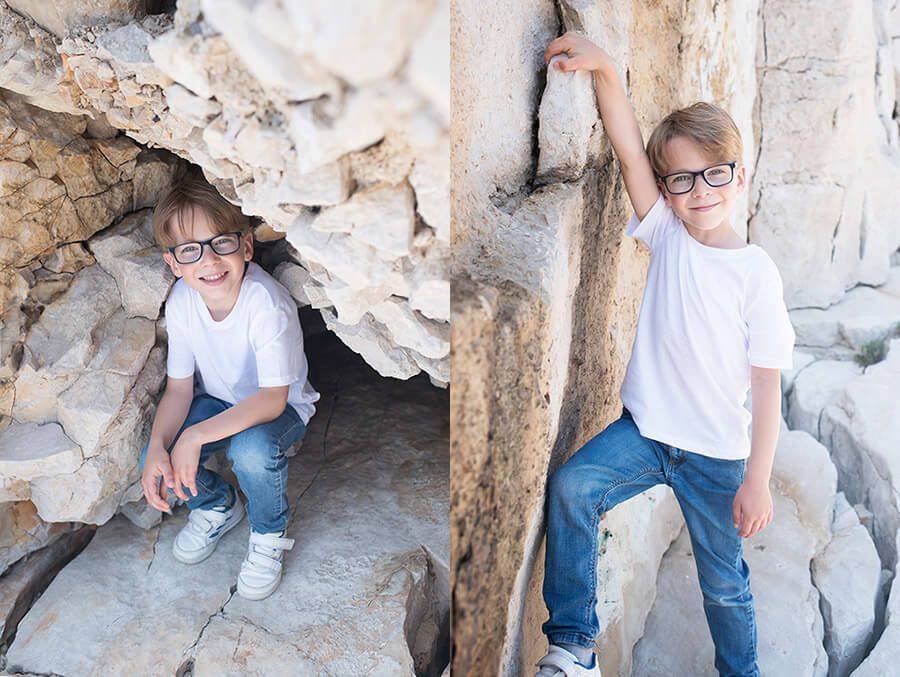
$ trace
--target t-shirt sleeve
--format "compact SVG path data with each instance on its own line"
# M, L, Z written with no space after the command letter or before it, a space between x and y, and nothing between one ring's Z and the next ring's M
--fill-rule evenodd
M642 241L652 250L657 246L680 225L679 219L672 209L665 202L661 192L658 198L643 220L639 220L636 214L633 214L626 229L626 234Z
M751 366L787 370L791 369L795 336L783 297L783 287L780 275L773 261L766 255L760 269L760 274L753 279L747 292L747 300L745 308L745 319L748 328L749 342L748 355Z
M166 327L168 337L167 364L167 375L172 378L187 378L193 375L195 370L195 362L193 353L184 331L183 325L184 319L183 315L176 310L171 303L167 302L165 307Z
M259 387L272 387L289 385L301 379L303 375L303 338L296 312L277 306L259 313L253 320L251 332L251 342L254 352L257 369Z

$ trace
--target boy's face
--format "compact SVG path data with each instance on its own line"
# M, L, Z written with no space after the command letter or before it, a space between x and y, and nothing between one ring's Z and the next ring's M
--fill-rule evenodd
M661 186L665 201L682 220L692 235L701 233L705 236L720 228L730 228L730 216L735 206L737 196L745 191L746 174L744 165L739 164L735 167L733 180L724 186L712 187L699 175L694 178L694 185L688 193L673 194ZM716 164L731 161L731 158L722 158L710 157L690 139L678 136L669 141L665 149L666 167L667 174L683 171L697 172Z
M202 245L202 257L194 263L185 264L178 262L170 251L165 252L164 257L176 277L182 277L191 288L197 291L211 311L229 311L237 301L245 268L245 263L251 260L253 252L252 235L245 234L240 237L239 248L232 254L218 255L209 244ZM187 219L190 232L178 232L179 228L173 228L178 244L190 241L202 242L219 234L212 226L205 212L195 208L191 219Z

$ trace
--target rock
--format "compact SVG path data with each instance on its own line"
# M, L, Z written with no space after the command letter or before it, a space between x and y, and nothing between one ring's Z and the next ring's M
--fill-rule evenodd
M759 207L750 225L751 238L769 251L782 273L788 307L829 306L858 281L875 284L883 281L890 255L900 241L900 231L891 216L900 207L896 193L881 187L894 184L900 175L895 151L886 146L886 135L870 131L883 128L877 116L875 82L877 43L871 10L860 6L843 15L839 26L829 19L828 7L809 8L795 3L780 2L764 6L762 26L766 48L761 55L759 96L765 103L760 112L761 148L754 179ZM812 162L797 166L796 153L824 134L832 141ZM788 224L795 221L822 224L799 245ZM845 9L841 3L834 3L835 10Z
M450 123L450 42L444 38L449 35L449 0L437 0L427 23L412 48L407 69L408 77L420 93L426 97L441 117L444 126L448 127Z
M370 311L374 319L386 327L397 344L410 348L427 358L438 359L446 357L449 352L450 331L448 323L440 323L429 320L411 310L406 302L398 297L392 297L372 307Z
M791 429L805 431L820 440L820 418L824 408L839 398L845 386L854 378L862 373L862 368L852 362L828 360L820 360L807 367L796 379L788 399L788 423Z
M900 642L900 578L895 574L891 588L885 616L885 628L880 638L861 665L851 673L852 677L878 677L891 674L891 671L896 669L896 648ZM895 551L900 551L900 532L898 532L895 542Z
M790 393L798 374L813 362L815 361L815 357L810 353L797 349L793 350L793 370L781 370L781 382L782 396L786 398Z
M32 0L12 0L8 5L16 11L31 18L36 22L59 37L63 37L76 27L89 26L110 21L124 23L144 14L144 3L139 0L103 0L96 2L92 0L78 1L61 5L43 3Z
M886 567L893 568L897 560L895 538L900 522L898 495L900 491L900 470L896 450L900 444L900 424L894 410L900 378L900 338L890 341L888 356L884 361L866 368L865 373L854 378L845 386L843 394L837 402L826 407L822 414L820 427L822 443L831 449L832 457L838 470L840 487L852 504L863 503L874 515L872 535L881 560Z
M825 310L809 308L795 310L790 313L791 321L795 329L797 345L826 348L841 344L857 351L868 342L884 340L897 326L900 315L900 297L868 287L859 286L848 292L841 301Z
M449 139L444 138L434 151L416 159L408 178L415 191L417 211L434 230L439 240L448 244L450 240L450 206L449 202L450 186L450 159Z
M312 223L314 229L325 232L341 232L352 233L355 238L374 247L380 256L389 261L409 254L415 225L414 210L414 194L408 183L397 186L380 186L356 192L347 202L340 205L324 209Z
M820 594L825 627L825 647L829 657L829 675L848 675L863 659L870 643L875 619L876 598L880 591L881 562L870 537L843 494L839 493L835 503L833 537L823 553L812 561L813 582Z
M446 566L449 549L446 526L448 517L447 396L421 379L404 384L379 379L340 350L327 360L313 340L311 362L323 368L323 402L334 402L334 411L323 410L311 422L304 448L316 453L302 453L291 461L288 496L293 518L287 530L297 544L286 554L282 586L267 601L247 602L231 591L246 550L249 528L246 521L224 537L210 559L186 569L171 558L172 541L188 515L182 508L145 533L118 516L99 529L89 546L60 573L22 621L7 656L9 668L77 675L97 668L112 675L133 669L142 674L172 674L191 662L195 673L266 675L328 672L336 674L436 674L444 665L436 663L431 673L420 663L449 643L449 583ZM379 428L367 439L326 436L326 428L349 429L365 417L365 404L375 401L389 404L378 412ZM362 511L373 518L364 522L348 518ZM433 633L419 637L416 628L433 628ZM346 537L333 539L337 523ZM361 472L371 480L362 485L356 480ZM181 610L178 600L192 600ZM99 622L114 617L119 623ZM278 613L288 607L295 613Z
M63 534L50 544L32 553L30 557L19 561L9 569L0 581L0 644L7 645L10 638L14 633L18 623L30 607L35 598L39 596L59 571L84 548L94 534L94 528L84 527L76 531Z
M28 481L41 477L73 473L82 465L84 459L81 448L63 433L63 429L56 423L40 425L29 422L12 426L0 433L0 475L22 481Z
M407 380L421 371L420 366L408 350L393 346L381 338L383 334L375 320L369 315L364 316L356 325L350 326L340 323L335 315L324 309L322 313L328 329L336 333L343 343L361 355L380 375Z
M593 75L588 71L561 72L554 66L565 56L559 55L552 59L547 69L547 83L540 103L538 141L540 148L537 175L540 183L549 183L576 180L582 175L589 162L596 164L599 152L599 118L594 98ZM598 137L594 137L595 127L598 131Z
M825 546L831 538L834 509L834 499L838 482L837 471L829 456L828 449L804 431L781 431L773 464L773 477L782 493L793 500L796 507L798 519L815 539L817 550ZM808 472L809 468L817 468L814 476Z
M129 215L116 226L91 240L91 249L102 268L115 278L124 308L129 317L139 316L153 320L159 318L161 306L175 280L158 247L155 243L152 232L152 213L148 210Z
M5 572L9 566L32 552L41 548L50 543L61 535L73 529L71 524L50 524L39 518L34 504L26 499L21 501L0 503L0 554L0 573Z

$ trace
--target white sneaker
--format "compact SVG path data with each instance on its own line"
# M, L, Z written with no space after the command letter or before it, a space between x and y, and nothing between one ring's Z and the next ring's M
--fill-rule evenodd
M601 677L596 655L592 655L592 664L589 668L577 662L577 658L567 650L555 645L550 645L548 654L536 663L540 670L534 677Z
M279 585L282 573L282 564L284 551L292 549L295 540L283 537L283 532L266 534L250 533L248 553L242 564L237 583L237 593L244 598L252 600L260 600L270 595Z
M175 538L173 545L173 554L176 559L187 564L193 564L204 560L210 556L215 549L219 539L241 521L244 515L244 508L235 494L234 503L229 509L223 506L210 509L202 509L192 510L189 515L188 521Z

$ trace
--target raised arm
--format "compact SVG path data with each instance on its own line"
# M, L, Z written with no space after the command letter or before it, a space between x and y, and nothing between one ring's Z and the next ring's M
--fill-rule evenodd
M548 66L553 56L563 53L567 56L554 62L554 67L562 71L588 70L593 72L598 105L603 124L619 162L629 197L638 219L643 219L659 197L659 189L646 152L637 120L616 72L614 62L607 52L577 33L569 32L549 43L543 59Z

